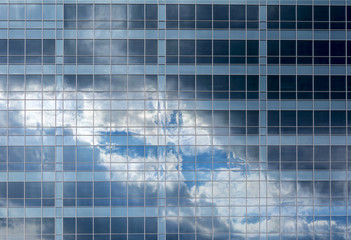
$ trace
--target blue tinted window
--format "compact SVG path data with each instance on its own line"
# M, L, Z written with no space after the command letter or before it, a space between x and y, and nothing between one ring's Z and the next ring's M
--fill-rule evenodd
M90 5L81 4L77 6L77 10L78 14L77 16L78 20L86 20L93 19L93 7L94 6Z
M80 198L92 198L93 196L93 186L92 182L77 182L77 197Z
M63 218L63 233L66 234L74 234L75 232L75 218Z
M67 20L72 20L70 19L75 20L76 18L76 5L66 4L64 6L64 19Z
M77 218L77 233L80 234L91 234L93 230L93 218Z
M94 233L109 233L110 231L110 219L108 218L94 218Z
M144 5L129 5L128 8L128 19L131 20L143 20L144 18Z
M22 182L9 182L8 185L8 197L11 198L23 198L24 196L24 183Z
M42 41L40 40L27 40L26 43L26 54L29 55L41 55L42 51Z
M143 233L144 231L144 218L138 217L129 217L128 220L128 233Z
M94 197L97 198L106 198L110 197L110 183L108 182L95 182L94 185Z
M12 55L24 55L24 40L12 39L10 40L9 41L9 54Z
M41 198L41 183L31 182L25 184L25 197L28 198Z

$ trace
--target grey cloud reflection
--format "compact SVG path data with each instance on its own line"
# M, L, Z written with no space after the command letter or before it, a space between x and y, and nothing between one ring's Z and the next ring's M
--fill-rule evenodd
M250 169L251 161L258 161L258 152L252 151L244 146L234 146L226 147L226 141L217 145L212 145L212 135L213 118L218 126L228 126L229 111L221 111L213 117L211 111L159 110L165 107L164 101L155 99L147 102L141 101L142 105L136 102L123 100L104 101L96 100L91 100L91 93L82 91L77 95L72 95L67 99L46 101L41 95L32 95L32 99L27 101L25 108L30 111L24 112L21 100L11 100L9 111L0 112L0 125L14 127L29 127L33 128L52 127L61 123L66 132L70 132L70 138L74 139L81 145L95 147L94 164L100 166L99 170L114 171L112 179L126 179L124 175L127 170L129 179L137 189L144 192L144 183L151 192L156 192L158 187L155 183L166 183L166 197L177 197L181 196L188 199L188 206L206 205L212 207L215 214L214 226L218 226L219 231L237 233L264 231L273 233L281 231L286 232L294 232L296 228L300 231L305 232L307 237L316 229L323 231L331 227L344 231L346 225L342 223L343 219L329 221L325 219L312 220L307 217L299 219L296 224L296 216L286 218L272 217L263 218L255 217L244 217L241 207L247 207L246 203L237 209L235 203L230 211L230 215L239 217L227 218L229 208L221 206L220 199L251 197L255 198L266 195L271 198L282 197L300 197L327 196L331 194L316 185L317 193L313 194L310 182L285 182L281 185L277 182L269 182L266 189L259 188L260 184L268 181L253 172L243 170ZM110 135L112 131L115 136L129 135L129 141L139 142L143 145L154 146L164 138L164 146L154 151L140 150L130 145L127 157L126 148L117 145L107 148L101 145L109 145L111 140ZM206 234L210 226L205 221L196 223L188 222L190 228L197 228L202 234ZM173 210L169 208L166 214L170 216L186 216L192 213ZM68 78L64 80L68 90L76 90L76 80ZM41 89L41 81L30 81L30 89ZM194 167L199 167L196 173L197 181L189 175ZM100 132L92 137L92 127L102 128ZM155 90L155 85L152 80L150 85L145 85L145 89ZM85 90L91 90L91 83L81 88L78 80L78 88ZM21 224L13 224L8 228L15 232ZM208 144L201 147L187 146L200 142ZM20 90L15 80L10 87L14 90ZM155 129L145 133L144 126ZM252 182L240 181L247 179L258 179ZM39 110L43 104L45 107L42 114ZM196 140L194 132L202 136ZM187 218L181 217L181 221L191 221ZM138 109L146 104L147 110ZM92 106L100 109L94 113ZM342 183L334 186L343 188ZM202 211L195 207L192 211ZM178 139L178 133L184 134ZM178 148L178 140L182 146ZM279 215L279 207L275 214ZM115 110L109 112L110 107ZM165 138L164 134L170 134ZM32 230L35 231L35 223Z

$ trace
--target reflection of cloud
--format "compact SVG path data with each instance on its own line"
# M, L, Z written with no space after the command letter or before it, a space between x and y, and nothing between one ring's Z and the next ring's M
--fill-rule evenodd
M24 101L11 101L11 112L0 111L0 125L22 127L26 126L34 128L53 126L62 122L66 133L72 134L66 138L76 138L79 145L94 146L94 151L85 149L90 154L94 153L94 165L100 170L112 171L112 180L127 181L132 194L149 194L156 197L163 187L166 198L181 198L189 208L167 208L167 216L195 216L214 216L213 221L200 220L195 223L190 219L180 217L180 222L185 223L191 231L196 228L198 233L206 235L215 229L219 231L235 233L256 233L260 231L272 233L301 232L308 234L312 232L327 232L331 229L336 232L344 232L346 229L343 218L329 220L324 218L310 218L311 211L301 212L307 216L296 218L291 211L279 208L290 200L282 199L280 203L278 198L310 198L316 196L329 198L331 189L341 196L346 196L346 185L342 182L333 183L307 181L303 182L267 181L254 167L254 162L259 162L258 148L243 146L227 146L225 140L219 139L218 146L212 144L212 124L228 127L228 111L219 111L214 114L210 111L159 110L166 108L164 102L154 99L148 102L136 100L132 102L128 100L107 100L93 99L91 93L80 92L78 101L69 94L65 95L66 99L62 101L42 102L40 98L26 101L26 109L31 110L24 112ZM270 208L270 213L276 216L258 217L258 210L245 202L247 196L252 201L262 196L276 199ZM65 83L72 90L75 86L75 80L67 78ZM24 227L20 223L9 225L14 233L18 227ZM36 224L28 224L32 232L36 232ZM279 217L279 213L291 213L290 217ZM42 103L44 107L44 112L38 110ZM148 111L139 109L146 104ZM152 85L148 89L154 90L156 86ZM92 107L100 109L94 112ZM307 150L300 153L307 155ZM106 111L111 107L114 111ZM227 207L230 200L231 208ZM204 146L194 146L199 143ZM14 83L13 88L19 87ZM167 142L160 143L161 139Z

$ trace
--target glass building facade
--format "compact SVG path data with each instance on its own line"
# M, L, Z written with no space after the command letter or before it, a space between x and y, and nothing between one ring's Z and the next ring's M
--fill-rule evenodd
M351 239L351 180L351 137L351 59L351 0L94 0L0 0L0 240L161 240L312 239Z

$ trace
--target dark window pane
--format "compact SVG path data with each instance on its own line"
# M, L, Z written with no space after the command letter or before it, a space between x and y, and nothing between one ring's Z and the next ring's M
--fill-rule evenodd
M26 54L29 55L41 55L42 51L42 41L40 40L26 40Z
M295 21L296 16L295 15L295 6L287 5L283 5L281 6L280 7L280 17L281 15L280 19L286 21Z
M180 40L180 55L195 55L195 40Z
M7 40L0 40L0 55L7 55Z
M330 6L330 20L333 21L345 21L345 7L343 6Z
M344 146L331 146L331 161L346 161L346 147Z
M238 75L234 75L230 77L230 82L231 80L230 85L231 91L245 91L245 76Z
M229 46L228 46L229 44L227 40L214 40L213 43L213 54L216 55L228 55L229 53Z
M281 111L281 126L295 126L296 124L296 112L294 111Z
M231 5L230 8L230 16L231 20L245 20L245 6L243 5Z
M148 233L157 233L157 222L158 222L156 217L146 217L145 220L145 232Z
M247 55L251 55L258 56L259 49L259 45L257 40L248 40L247 43Z
M65 4L64 7L64 19L67 20L75 20L76 18L76 5L74 4Z
M330 157L329 158L330 154L329 156L330 153L329 146L315 146L314 148L314 152L315 156L314 157L315 161L329 161Z
M9 54L12 55L24 55L24 40L10 39L9 42Z
M110 196L110 183L108 182L95 182L94 185L94 197L97 198L109 198Z
M94 233L109 233L110 231L110 218L94 218Z
M268 126L279 126L280 124L279 117L280 119L279 115L279 111L268 111Z
M74 234L75 232L75 218L63 218L63 233L66 234Z
M259 10L258 6L254 5L247 5L247 20L258 20L259 18Z
M144 231L144 218L138 217L129 217L128 220L128 233L143 233Z
M229 81L228 76L215 75L214 77L213 75L213 90L216 91L228 91L229 89Z
M267 80L267 85L268 91L279 91L279 76L268 76Z
M93 198L93 194L92 189L93 191L93 186L92 182L77 182L77 197L80 198Z
M315 111L314 114L314 125L317 126L329 126L329 112L327 111Z
M166 7L166 20L178 20L178 5L172 4L167 4Z
M92 233L93 225L93 218L77 218L77 233L80 234L87 234Z
M245 54L246 47L245 46L245 40L231 40L230 42L231 46L230 44L230 49L231 55L240 55L244 56Z
M294 146L281 146L281 161L296 161L296 147Z
M298 146L298 161L312 161L313 159L313 147L311 146Z
M258 75L248 75L247 78L247 90L250 91L258 91L259 89L259 79Z
M179 81L180 86L179 86L181 90L190 91L194 91L195 89L195 77L192 75L181 75Z
M213 5L213 19L216 20L228 20L229 18L229 10L228 5Z
M297 6L297 20L300 21L311 21L312 19L312 7L310 6Z
M76 40L64 40L64 54L67 55L76 55Z
M300 56L312 56L312 41L297 41L297 55Z
M129 5L128 6L128 19L131 20L144 20L144 5L138 4L131 4Z
M245 111L230 111L230 126L245 126L246 124L246 120Z
M312 111L298 111L298 126L312 126L313 124L313 118Z
M180 20L195 20L195 5L191 4L182 4L179 6Z
M41 198L41 183L33 182L27 182L25 185L25 197L28 198Z
M157 40L150 40L149 39L145 40L146 42L146 55L157 55Z
M123 217L120 217L116 218L111 218L111 233L127 233L127 218Z
M267 54L273 56L279 55L279 41L277 40L268 40L267 43Z
M279 6L276 6L270 5L268 6L267 7L267 19L270 20L279 20Z
M346 52L345 43L345 41L331 41L331 56L345 56Z
M281 75L281 91L295 91L296 89L296 77L294 76L283 75L282 77Z
M317 56L329 56L329 41L315 41L314 44L314 55Z
M212 41L210 40L197 40L196 45L197 43L196 49L197 47L197 55L212 55Z
M144 55L144 40L140 40L132 39L134 40L129 40L128 45L128 54L131 55Z
M24 183L22 182L9 182L8 185L8 197L11 198L23 198L24 196Z
M212 20L212 5L198 4L196 6L196 19L199 20Z
M331 111L331 125L334 126L345 126L346 124L346 112L344 111Z
M314 90L317 91L329 91L329 77L327 76L315 76L314 79Z
M334 91L345 91L346 89L346 83L345 76L332 76L331 79L331 90Z
M197 75L196 84L197 84L196 86L197 90L207 91L211 91L212 89L212 76L210 75L199 75L198 77Z
M55 55L55 40L45 39L43 41L43 54L46 55Z
M327 6L314 6L314 20L317 21L329 21L329 7Z
M280 159L280 151L279 146L269 146L268 149L268 161L270 162L275 161L279 161Z
M295 56L296 54L296 41L292 40L285 40L281 41L281 55L284 56Z
M169 55L178 55L178 40L166 40L166 54Z
M247 111L247 126L258 126L259 124L259 111Z
M146 9L146 20L157 20L158 18L158 5L154 4L147 4L145 5Z

